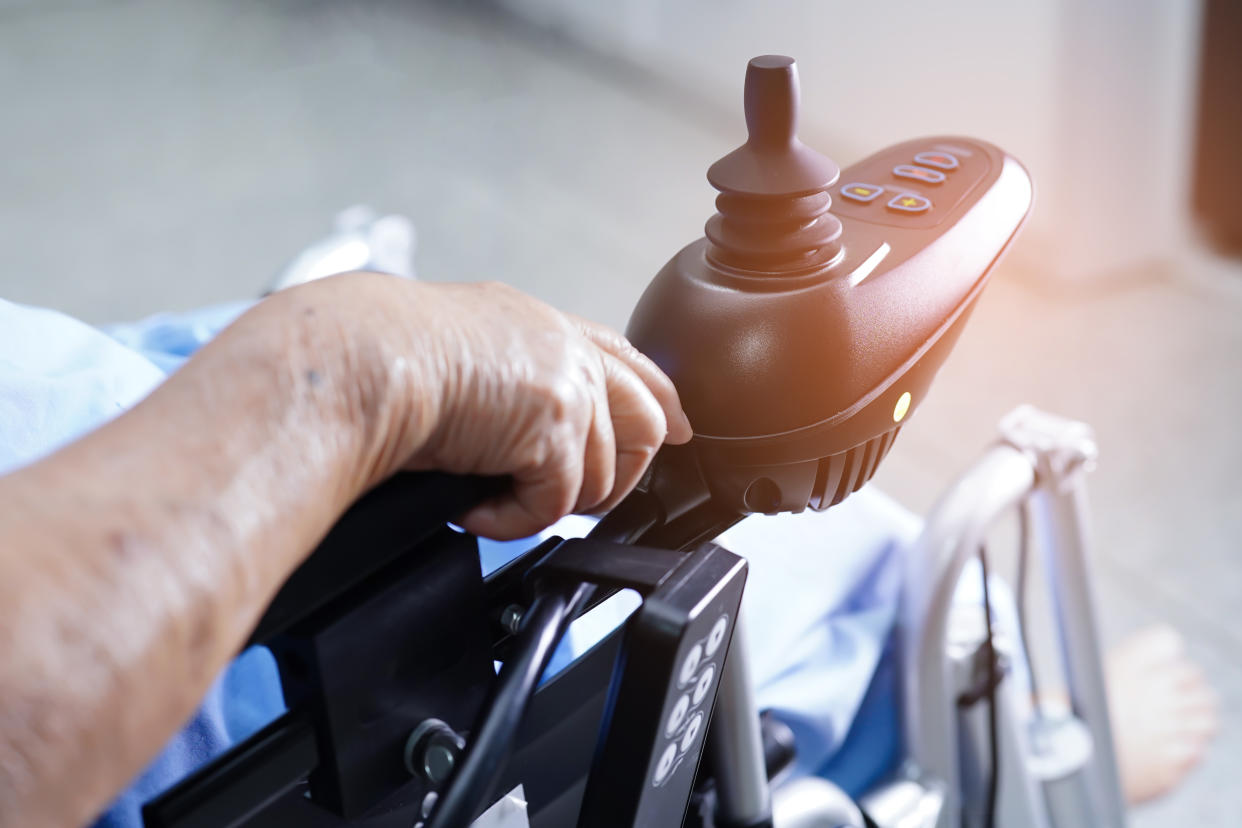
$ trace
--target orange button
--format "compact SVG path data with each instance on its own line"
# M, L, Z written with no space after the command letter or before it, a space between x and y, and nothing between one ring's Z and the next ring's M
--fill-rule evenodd
M914 155L914 163L927 167L933 167L937 169L949 171L956 170L959 166L959 162L957 158L949 153L939 152L924 152Z
M843 186L840 191L842 196L851 200L862 203L868 203L876 199L884 191L883 187L877 185L862 183L852 183Z
M927 212L932 206L932 202L927 197L912 193L903 193L896 196L887 203L887 207L895 211L912 214Z
M945 173L939 171L911 165L897 165L892 172L895 177L918 181L925 184L936 185L946 181Z

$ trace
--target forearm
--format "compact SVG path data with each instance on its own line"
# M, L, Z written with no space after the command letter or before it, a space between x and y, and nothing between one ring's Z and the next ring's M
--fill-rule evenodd
M342 384L352 366L328 361L355 358L312 291L303 297L277 297L252 311L248 323L232 327L135 409L41 462L0 479L0 804L0 827L77 826L90 819L134 776L191 713L212 680L235 654L274 591L354 497L370 482L376 462L367 420L384 407L373 396L388 393L384 376Z

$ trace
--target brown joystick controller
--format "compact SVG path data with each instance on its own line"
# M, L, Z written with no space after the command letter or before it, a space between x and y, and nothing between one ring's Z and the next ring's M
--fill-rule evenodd
M718 212L706 223L706 235L711 243L708 254L714 264L733 269L775 275L785 275L823 266L840 255L842 223L828 211L832 203L827 189L838 180L839 168L831 160L801 142L796 135L799 102L798 75L793 58L767 54L750 60L745 77L744 106L749 140L711 166L706 177L721 194L716 201Z
M748 141L711 166L707 178L720 193L704 234L673 256L650 283L629 321L627 337L671 377L696 434L689 447L656 459L662 470L694 465L711 492L711 506L743 513L824 509L843 500L869 480L946 359L992 269L1030 210L1031 179L1016 160L988 143L963 136L932 136L894 145L839 172L837 165L797 139L798 77L793 58L768 55L751 59L745 73L744 104Z

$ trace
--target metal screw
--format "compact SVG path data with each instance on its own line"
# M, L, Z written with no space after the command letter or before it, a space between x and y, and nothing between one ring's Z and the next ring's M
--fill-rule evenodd
M516 604L510 604L502 610L499 620L502 627L511 634L516 634L520 628L524 612L522 607Z

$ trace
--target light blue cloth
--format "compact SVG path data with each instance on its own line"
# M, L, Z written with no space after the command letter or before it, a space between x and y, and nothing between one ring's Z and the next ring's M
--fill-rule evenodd
M891 766L898 753L895 673L892 667L891 636L897 605L902 547L918 532L918 520L882 494L865 489L828 513L750 518L724 534L720 542L750 559L751 569L744 607L748 625L747 642L755 668L761 705L777 710L797 731L800 768L824 773L853 792L862 789ZM241 303L185 314L163 314L136 324L109 328L109 335L56 312L0 302L0 474L30 462L101 424L138 401L248 305ZM265 650L246 652L212 687L201 709L98 823L98 828L139 828L141 803L276 715L282 707L274 665ZM561 664L625 616L635 605L621 596L613 606L575 624ZM530 547L530 542L485 543L480 550L486 571ZM570 519L552 531L581 535L590 525L582 519Z

